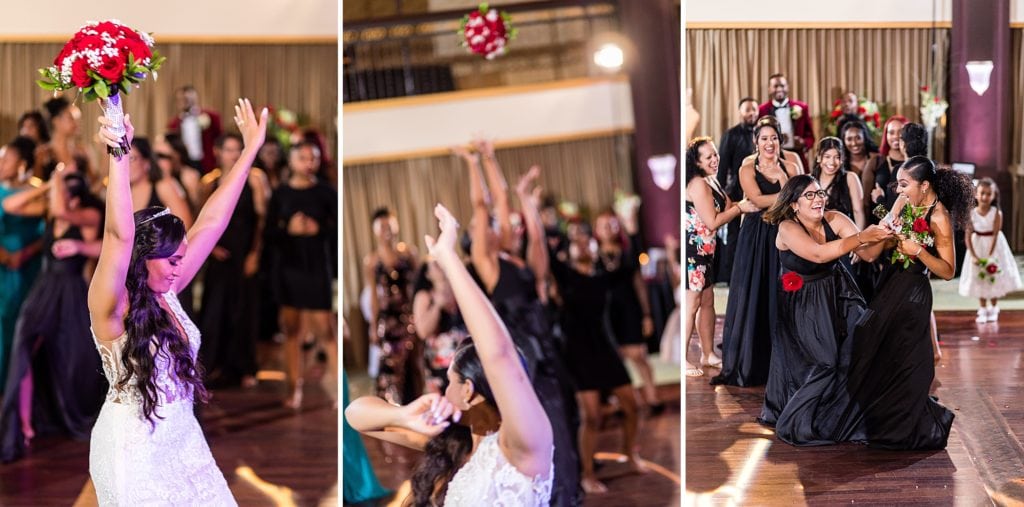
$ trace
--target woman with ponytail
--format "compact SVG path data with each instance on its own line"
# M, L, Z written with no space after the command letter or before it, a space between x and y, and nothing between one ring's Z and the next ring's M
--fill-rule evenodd
M248 100L238 100L235 120L245 141L242 155L200 212L195 224L186 232L183 222L166 208L150 207L133 213L129 156L110 157L104 233L97 268L89 289L88 304L94 338L110 388L93 430L90 445L90 471L100 505L236 505L222 473L217 467L193 412L194 400L204 401L209 397L203 385L203 370L196 358L200 343L199 331L182 309L176 295L192 281L225 229L247 179L250 168L265 137L267 110L257 119ZM101 117L100 139L112 148L132 139L134 131L128 115L124 116L125 140L109 131L110 121Z
M550 503L554 475L552 427L507 329L484 294L466 269L455 249L458 225L446 208L439 204L435 209L441 232L437 239L425 238L430 253L446 275L473 340L460 345L447 372L448 386L444 393L426 394L404 406L395 406L378 397L363 397L356 400L345 410L345 417L354 428L375 437L425 451L425 456L412 477L412 496L405 501L408 506L475 506L479 505L546 506Z
M930 318L933 296L929 281L930 273L948 281L955 275L955 253L953 243L953 226L966 223L972 202L973 188L968 177L948 169L937 170L933 162L924 156L914 156L905 161L896 175L898 197L889 217L900 217L904 206L912 206L916 212L915 229L928 232L934 239L932 246L902 236L890 246L911 259L907 266L901 261L890 263L881 274L875 299L869 305L868 317L857 325L848 389L863 416L858 427L850 428L854 439L866 441L870 446L891 449L940 449L945 447L954 415L928 395L934 376L934 367L930 334Z

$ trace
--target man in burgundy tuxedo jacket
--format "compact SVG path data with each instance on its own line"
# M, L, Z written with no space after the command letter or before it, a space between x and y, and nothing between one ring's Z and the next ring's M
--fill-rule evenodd
M194 87L187 85L178 90L176 96L179 112L168 124L168 131L179 133L187 149L192 160L200 163L204 173L208 173L218 165L214 153L214 144L222 133L220 114L200 107L198 94Z
M782 148L798 153L803 161L804 167L808 169L806 154L807 150L813 147L815 141L809 108L806 103L789 98L788 82L782 73L772 74L769 80L769 88L770 100L759 106L759 116L773 116L778 119L785 138Z

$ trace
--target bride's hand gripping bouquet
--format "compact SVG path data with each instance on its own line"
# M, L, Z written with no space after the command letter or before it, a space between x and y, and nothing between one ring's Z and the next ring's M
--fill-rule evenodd
M153 49L154 39L148 34L125 26L115 19L101 22L89 22L74 34L49 67L39 69L42 78L36 82L41 88L55 92L76 89L85 102L98 100L106 118L110 120L110 127L122 140L118 148L108 147L108 152L119 157L131 150L123 128L123 114L121 104L121 93L128 94L133 86L137 87L151 72L154 79L165 58Z

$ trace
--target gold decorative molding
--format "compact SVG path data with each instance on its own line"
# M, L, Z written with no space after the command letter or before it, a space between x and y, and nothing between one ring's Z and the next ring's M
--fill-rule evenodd
M625 134L630 134L634 132L634 128L621 128L617 129L610 129L545 136L518 139L495 143L495 148L498 149L576 141L595 138L608 137ZM343 171L345 166L359 165L390 162L403 160L450 155L450 149L446 147L390 153L349 159L343 158Z
M442 103L478 98L535 92L549 90L579 87L605 83L628 82L628 76L624 74L618 74L608 77L588 77L531 84L491 87L395 98L356 102L342 105L343 113L358 112Z

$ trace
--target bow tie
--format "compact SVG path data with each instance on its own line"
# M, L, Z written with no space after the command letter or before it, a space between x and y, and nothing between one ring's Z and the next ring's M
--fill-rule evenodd
M772 102L773 106L777 109L782 108L789 108L790 106L790 102L788 98L786 100L782 102L778 102L774 100L772 100Z

